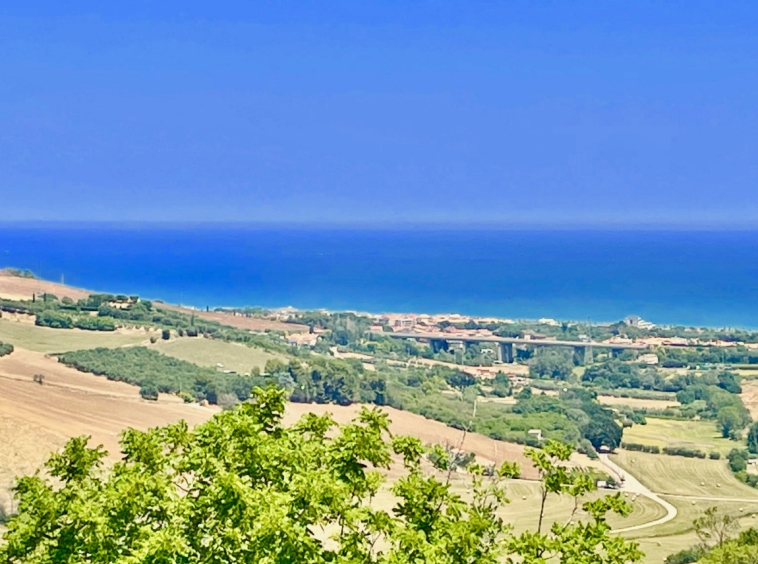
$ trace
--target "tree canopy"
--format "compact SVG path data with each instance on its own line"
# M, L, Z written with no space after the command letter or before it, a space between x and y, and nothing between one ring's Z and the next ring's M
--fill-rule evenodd
M423 470L424 446L415 438L389 435L387 415L377 409L363 409L356 420L339 428L329 416L305 415L295 426L282 426L285 397L283 390L256 388L250 401L222 413L191 431L184 422L146 431L126 430L121 437L121 460L106 469L104 449L87 447L87 436L73 439L46 463L46 474L21 478L15 488L19 513L9 520L0 553L0 561L12 563L327 563L448 564L509 562L620 564L641 559L637 544L612 535L604 516L611 510L625 515L630 508L618 494L580 502L595 486L589 472L566 466L572 448L552 441L542 449L528 452L543 479L542 510L551 495L571 495L590 517L555 524L548 530L539 529L516 535L497 513L505 499L505 479L518 473L518 466L507 462L489 472L475 464L469 465L471 493L465 497L453 492L448 481ZM390 511L374 507L373 500L393 459L406 470L390 487L395 501ZM438 468L445 469L445 456L438 458Z

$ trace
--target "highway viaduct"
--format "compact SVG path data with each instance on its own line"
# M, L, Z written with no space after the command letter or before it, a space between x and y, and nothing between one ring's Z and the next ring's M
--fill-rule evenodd
M411 332L396 332L392 333L381 333L381 336L402 339L412 339L422 341L427 341L436 352L440 350L447 350L450 342L477 343L495 343L499 362L510 363L514 362L514 346L524 345L534 347L572 347L580 360L585 358L588 351L594 349L603 349L618 352L624 350L647 350L650 345L630 343L626 344L616 343L605 343L590 341L569 341L550 339L528 339L520 338L472 336L462 336L450 334Z

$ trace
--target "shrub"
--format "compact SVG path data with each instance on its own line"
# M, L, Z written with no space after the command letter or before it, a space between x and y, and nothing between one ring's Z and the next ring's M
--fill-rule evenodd
M159 392L158 388L155 383L151 382L146 382L141 385L140 390L140 396L144 399L154 401L158 399Z
M0 342L0 357L11 354L14 350L14 349L13 345L6 343L4 343Z
M161 336L163 340L169 340L171 335L171 331L168 329L163 329L162 332Z
M218 394L216 403L224 409L230 409L239 403L239 399L236 394L230 393L221 393L223 394Z
M97 331L114 331L116 328L115 320L107 317L97 317L86 316L77 318L73 322L73 326L78 329Z
M647 453L658 454L662 453L660 447L653 445L647 445L636 443L622 443L621 448L632 451L646 452Z
M688 457L689 458L696 458L705 459L706 457L705 453L699 450L695 449L691 449L683 447L665 447L662 452L667 455Z
M718 452L712 452L709 454L709 458L712 460L718 460L721 458L721 454Z
M697 562L700 557L704 555L701 549L696 547L691 548L685 549L677 553L670 555L665 559L664 564L689 564Z
M735 473L745 472L747 467L747 463L749 455L747 449L732 449L727 457L729 461L729 465L731 470Z
M35 325L39 326L62 329L69 329L73 327L73 322L70 316L52 310L44 310L36 316Z

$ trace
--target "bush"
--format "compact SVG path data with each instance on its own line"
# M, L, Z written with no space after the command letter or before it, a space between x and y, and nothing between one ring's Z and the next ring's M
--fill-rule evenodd
M168 329L163 329L162 332L161 336L163 340L169 340L171 336L171 331Z
M685 549L677 553L670 555L665 559L664 564L689 564L697 562L703 554L702 550L696 547Z
M239 403L239 399L236 394L230 393L222 393L217 396L217 404L224 409L230 409Z
M151 382L146 382L141 385L140 390L140 396L144 399L154 401L158 400L159 392L158 388L155 383Z
M709 458L712 460L718 460L721 458L721 454L718 452L712 452L709 454Z
M683 447L666 447L661 451L667 455L688 457L689 458L696 458L705 459L706 457L705 453L699 450L695 449L691 449Z
M598 459L599 457L595 449L591 443L585 438L581 438L577 450L578 452L587 455L591 459Z
M78 329L97 331L114 331L116 328L115 320L107 317L96 317L87 316L76 318L73 322L73 326Z
M632 451L646 452L647 453L658 454L662 453L660 447L653 445L647 445L635 443L622 443L621 448Z
M52 310L44 310L36 316L35 325L40 326L61 329L69 329L73 327L73 322L70 316Z
M749 457L747 449L732 449L727 457L729 461L729 467L735 474L746 471L747 467L747 462Z
M0 342L0 357L11 354L14 350L14 349L13 345L5 343Z

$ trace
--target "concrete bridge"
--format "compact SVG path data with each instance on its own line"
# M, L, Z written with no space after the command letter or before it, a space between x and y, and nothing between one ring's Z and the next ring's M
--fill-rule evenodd
M397 332L393 333L375 333L382 336L401 339L412 339L422 341L428 341L435 352L449 349L449 342L478 343L492 343L496 344L497 357L500 362L510 363L514 362L514 346L524 345L534 347L572 347L579 359L585 359L588 351L595 349L609 350L613 353L617 353L623 350L647 350L650 346L643 344L627 344L605 343L590 341L570 341L550 339L534 339L499 337L463 336L451 334L412 332Z

